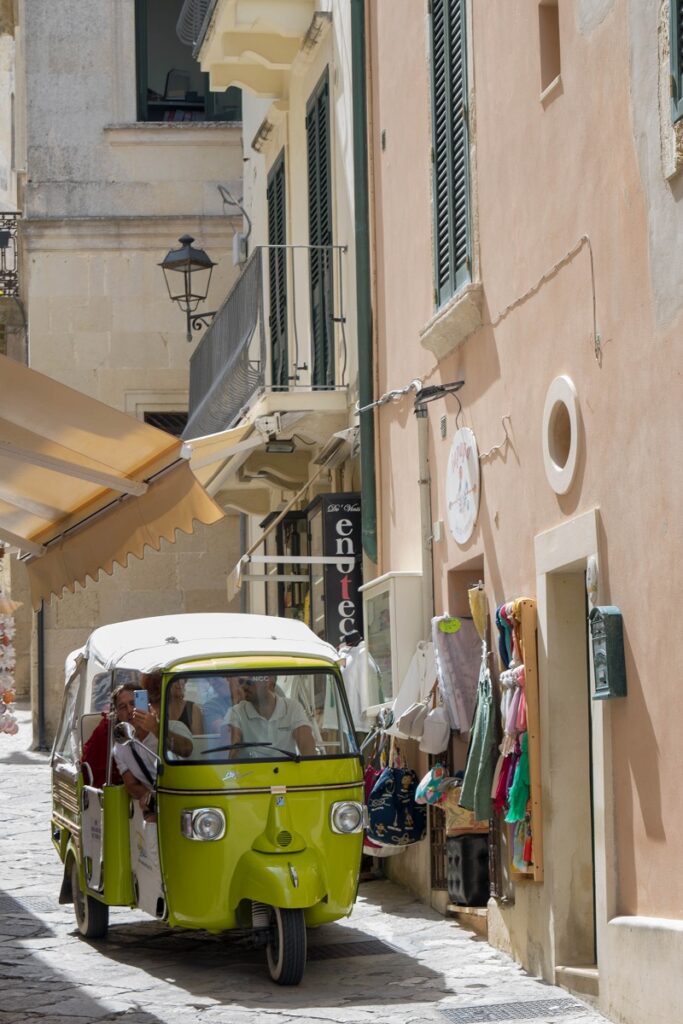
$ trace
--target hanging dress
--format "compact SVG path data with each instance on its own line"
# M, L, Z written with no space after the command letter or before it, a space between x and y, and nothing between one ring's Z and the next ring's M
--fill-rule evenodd
M460 798L460 806L474 812L475 819L480 821L490 819L492 810L491 789L496 758L495 725L491 675L483 658L479 678L477 703Z

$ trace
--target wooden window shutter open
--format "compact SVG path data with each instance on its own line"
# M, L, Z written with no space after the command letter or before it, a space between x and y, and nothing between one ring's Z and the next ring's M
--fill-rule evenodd
M470 278L469 181L469 147L467 113L467 89L465 0L433 0L431 16L434 216L435 282L437 305L444 303Z
M683 118L683 0L671 0L670 5L670 63L672 110L672 121L675 122Z
M287 249L273 247L286 245L286 204L284 151L276 161L269 175L267 190L268 232L269 247L268 254L270 315L269 319L271 346L272 378L272 386L277 389L286 389L288 385L288 320L287 297Z
M330 151L329 82L327 70L308 103L306 120L308 176L309 242L310 246L332 246L332 217ZM333 297L333 276L332 249L311 248L310 253L310 292L312 348L312 378L314 387L334 387L334 353L332 323Z

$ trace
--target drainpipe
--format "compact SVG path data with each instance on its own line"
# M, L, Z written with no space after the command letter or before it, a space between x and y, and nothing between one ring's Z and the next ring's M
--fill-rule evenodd
M351 0L352 92L355 233L356 245L356 286L359 383L359 404L362 409L373 402L373 367L369 232L368 169L365 55L365 0ZM377 540L374 409L368 409L360 414L360 433L362 540L364 553L373 563L377 563Z
M36 615L37 637L37 750L44 751L48 749L46 739L45 702L45 653L44 604L42 600Z
M244 513L240 513L239 526L239 535L240 559L246 553L247 547L247 515ZM241 587L239 592L240 596L240 613L247 613L247 595L246 588Z
M421 543L422 565L422 598L423 636L426 641L431 638L431 620L434 614L434 575L432 543L431 494L431 482L429 462L429 421L426 405L415 404L418 440L418 455Z

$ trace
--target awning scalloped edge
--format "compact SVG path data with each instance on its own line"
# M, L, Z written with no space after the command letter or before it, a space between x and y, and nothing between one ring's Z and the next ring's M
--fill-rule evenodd
M126 566L130 555L142 560L146 547L159 551L163 539L173 544L178 532L192 534L195 523L210 525L223 518L224 512L206 493L194 476L188 463L183 460L153 481L144 495L121 499L50 546L46 554L28 562L32 604L36 610L53 596L60 597L65 590L74 592L76 583L85 586L88 578L96 582L102 572L112 575L115 565Z

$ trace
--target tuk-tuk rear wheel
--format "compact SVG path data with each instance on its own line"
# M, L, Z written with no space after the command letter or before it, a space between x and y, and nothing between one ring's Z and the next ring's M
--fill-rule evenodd
M76 858L72 856L71 863L71 884L75 916L78 930L84 937L93 939L102 938L106 935L108 928L108 915L109 909L107 905L83 892L80 886L79 868Z
M272 980L281 985L297 985L302 980L306 963L306 930L303 910L272 907L270 911L270 932L266 951L268 967Z

